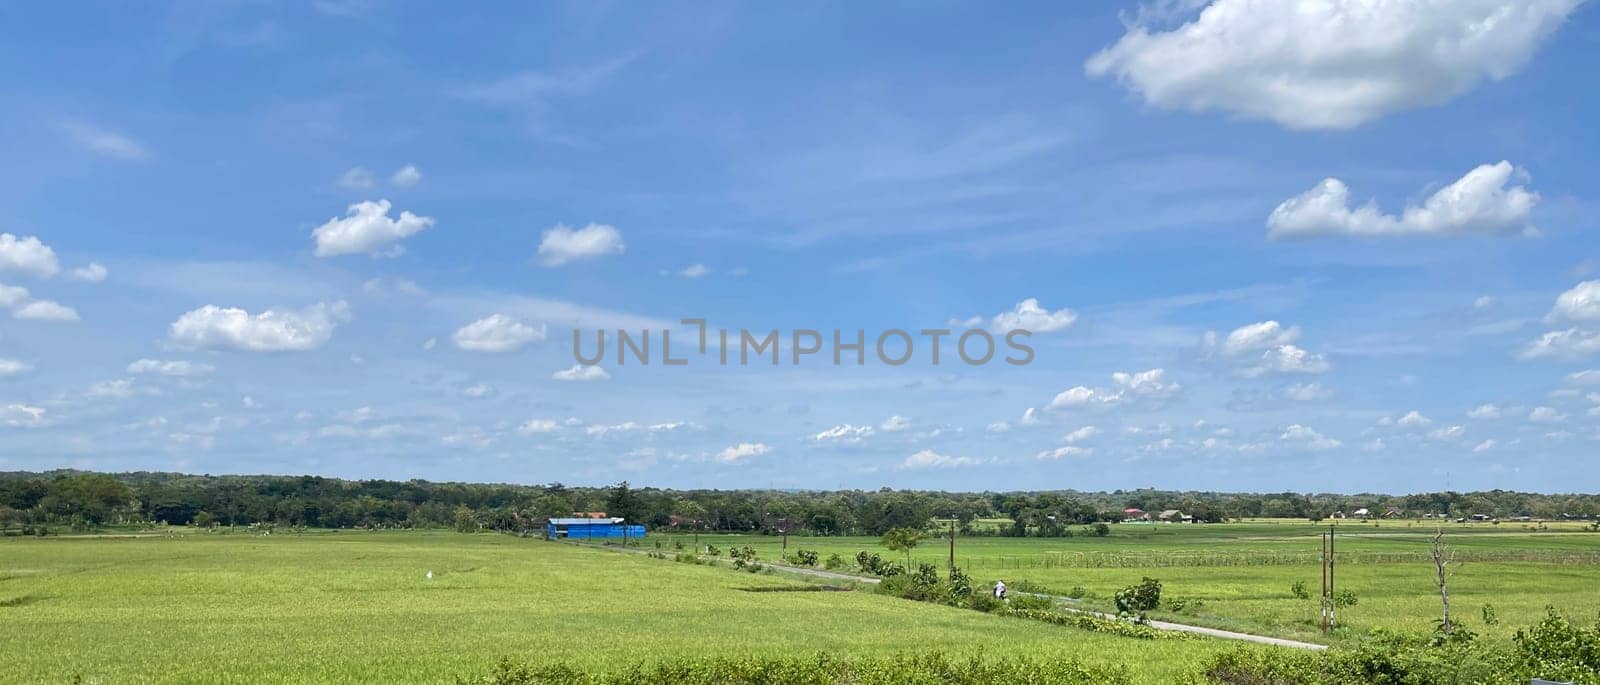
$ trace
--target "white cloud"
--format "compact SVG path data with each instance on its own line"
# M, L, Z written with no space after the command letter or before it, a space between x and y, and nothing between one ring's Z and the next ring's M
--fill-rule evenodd
M349 206L345 218L333 217L311 232L316 244L314 254L319 257L364 253L374 256L397 256L405 251L397 242L436 224L434 218L415 215L408 211L402 211L396 220L388 216L392 204L385 199L377 201L363 201Z
M651 433L670 432L685 429L694 429L700 426L690 422L668 422L652 424L643 424L631 421L608 425L600 424L595 424L584 427L587 435L602 437L612 433L627 433L640 432ZM576 425L570 418L566 425Z
M193 377L206 375L214 371L214 367L208 364L198 363L182 360L160 360L144 358L134 361L127 366L127 372L133 374L154 374L177 377Z
M35 236L19 237L10 233L0 233L0 271L12 271L42 278L50 278L57 274L60 269L58 258L52 248L46 245Z
M1094 448L1072 445L1068 445L1038 453L1035 459L1044 460L1055 460L1070 457L1083 457L1093 455Z
M92 262L86 266L73 269L68 275L72 279L84 282L95 283L103 282L108 277L108 270L101 264Z
M422 179L422 174L416 166L408 164L395 171L390 177L390 183L395 186L404 188L416 186Z
M685 278L694 279L708 275L712 271L703 264L697 263L678 271L679 275Z
M14 310L13 315L16 319L55 321L79 321L80 317L74 309L49 300L34 300Z
M898 432L906 430L911 427L911 420L903 416L895 415L885 420L878 428L885 432Z
M1527 360L1552 358L1559 359L1577 359L1589 356L1600 350L1600 333L1580 330L1575 327L1563 330L1546 332L1537 339L1527 344L1518 354L1519 358Z
M1497 419L1502 416L1502 409L1495 404L1487 403L1473 408L1467 412L1469 418L1480 420L1488 420Z
M1465 429L1462 425L1450 425L1433 430L1428 435L1429 438L1435 440L1448 440L1463 437Z
M557 433L562 429L562 425L556 421L544 419L530 419L524 423L518 428L518 432L525 435Z
M990 433L1004 433L1009 432L1012 428L1010 423L1002 420L993 422L988 425L985 430Z
M1418 411L1412 410L1393 422L1402 427L1413 428L1421 428L1432 424L1432 420L1423 415Z
M1113 77L1149 104L1160 108L1228 112L1245 118L1270 120L1291 129L1348 129L1394 112L1441 104L1468 92L1484 79L1499 80L1518 72L1581 0L1460 0L1431 2L1340 0L1309 3L1274 0L1217 0L1184 23L1167 31L1141 16L1115 44L1091 56L1084 66L1090 77ZM1181 6L1191 10L1202 3L1186 2Z
M771 447L761 443L741 443L736 445L725 448L716 455L715 459L721 463L737 464L744 463L755 457L770 453Z
M471 398L481 398L491 396L494 392L494 388L488 384L480 383L468 387L462 390L462 395Z
M565 225L558 225L543 232L537 251L539 264L549 267L559 266L575 261L594 258L606 255L623 253L625 249L621 234L617 229L608 225L591 223L584 227L575 230Z
M1310 427L1298 423L1285 428L1279 437L1280 441L1299 444L1310 449L1319 450L1327 450L1337 448L1342 445L1341 441L1327 437Z
M1565 378L1566 384L1581 386L1600 385L1600 370L1591 369L1570 373Z
M1278 205L1267 220L1269 238L1297 238L1324 235L1341 235L1374 238L1407 236L1442 237L1471 234L1537 234L1530 221L1532 210L1540 196L1521 185L1506 187L1517 170L1507 161L1479 166L1427 198L1421 206L1407 206L1399 216L1383 213L1373 201L1351 210L1348 186L1338 179L1328 177L1315 187Z
M5 358L0 358L0 377L8 377L15 376L26 373L33 369L33 364L20 360Z
M987 461L980 458L952 456L941 454L931 449L924 449L908 457L900 464L899 469L911 469L950 468L981 465Z
M320 303L301 310L271 309L253 315L243 309L208 305L186 312L170 326L169 340L182 347L229 348L246 351L302 351L318 348L328 340L339 323L349 319L349 307L342 301Z
M1476 453L1481 453L1494 449L1498 443L1493 438L1484 440L1472 448L1472 451Z
M813 439L817 442L829 442L858 443L874 434L872 426L857 426L850 424L840 424L815 435Z
M1269 320L1239 327L1232 331L1219 344L1216 332L1208 332L1204 338L1204 347L1209 350L1214 349L1234 368L1234 372L1242 377L1253 378L1271 374L1318 374L1327 372L1332 366L1323 355L1310 352L1292 343L1300 337L1300 329L1294 326L1284 327L1275 320Z
M1036 409L1032 407L1026 409L1016 424L1020 427L1032 427L1040 424L1041 420Z
M25 288L18 286L12 286L0 284L0 308L10 309L14 309L26 303L29 299L29 291Z
M63 126L66 131L78 145L89 151L99 155L129 161L138 161L146 158L149 154L146 148L137 141L127 136L81 123L68 123Z
M1300 402L1307 402L1325 399L1332 396L1332 392L1326 389L1318 383L1299 383L1290 385L1282 389L1282 396L1287 399Z
M567 369L555 372L552 376L553 380L568 381L593 381L606 380L610 378L609 374L602 367L593 365L575 365Z
M1493 296L1484 295L1475 299L1473 303L1473 307L1480 310L1492 308L1498 304L1498 301Z
M376 178L371 171L363 167L358 166L345 171L335 183L341 188L349 190L370 190L376 186Z
M47 410L40 407L17 403L0 405L0 425L15 427L28 427L37 426L42 423Z
M1073 409L1100 406L1110 406L1143 401L1157 402L1173 397L1183 389L1180 383L1165 381L1165 370L1158 368L1135 373L1117 372L1112 374L1113 388L1091 388L1084 386L1076 386L1057 394L1047 406L1048 409Z
M1529 421L1540 423L1558 423L1566 420L1568 416L1551 407L1545 406L1539 406L1530 411L1527 417Z
M1078 316L1073 310L1066 308L1050 311L1040 306L1037 298L1028 298L1019 302L1011 311L1003 312L992 318L991 325L992 330L1001 333L1019 329L1037 333L1055 332L1073 326Z
M537 329L522 323L506 315L496 313L468 324L454 332L453 339L458 348L469 351L484 352L506 352L518 350L528 344L544 341L547 335L546 327L542 325Z
M133 379L124 378L97 382L90 386L86 393L88 397L101 398L123 398L131 396L134 392Z
M1560 294L1547 318L1551 320L1565 320L1579 322L1587 322L1600 321L1600 280L1592 280L1579 283L1570 289Z
M1063 436L1061 440L1066 443L1075 443L1092 438L1100 434L1101 430L1094 426L1090 425L1081 427L1070 432Z

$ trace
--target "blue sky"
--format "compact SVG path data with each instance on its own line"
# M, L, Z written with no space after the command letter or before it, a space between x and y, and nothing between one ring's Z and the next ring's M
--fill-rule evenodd
M445 5L322 0L309 3L143 3L77 8L37 3L0 7L0 13L0 469L93 468L467 480L715 486L1417 491L1448 487L1595 491L1600 472L1600 241L1596 241L1600 16L1578 0L1346 3L934 3ZM752 365L625 366L573 371L572 330L672 329L675 348L695 335L683 317L734 330L996 328L1020 307L1034 333L1031 365L931 363L924 351L906 366Z

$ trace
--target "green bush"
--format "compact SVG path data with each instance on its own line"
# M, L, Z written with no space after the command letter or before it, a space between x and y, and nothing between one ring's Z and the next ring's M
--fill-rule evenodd
M1309 593L1306 581L1295 581L1291 587L1291 593L1298 599L1309 599Z
M1162 586L1158 579L1143 577L1141 582L1118 591L1114 597L1116 606L1119 612L1126 613L1138 613L1152 610L1159 606Z
M846 562L839 554L832 554L824 563L824 567L829 570L836 570L845 566Z
M972 609L978 611L988 613L999 611L1007 610L1007 604L987 593L978 593L970 596L967 601L967 606Z
M1008 600L1011 609L1021 611L1047 611L1055 608L1055 602L1047 596L1022 593L1011 593Z
M796 563L803 566L814 567L818 564L819 556L815 551L800 549L795 554Z
M764 685L780 683L798 685L899 685L903 683L938 683L948 685L984 685L994 683L1029 683L1039 685L1095 685L1128 682L1130 677L1125 668L1113 666L1092 666L1070 659L1034 660L1025 657L990 659L974 656L961 661L936 653L864 658L840 658L823 654L811 657L690 658L634 665L608 672L587 671L562 663L532 665L503 659L487 675L457 679L458 685L652 685L663 683L690 685Z

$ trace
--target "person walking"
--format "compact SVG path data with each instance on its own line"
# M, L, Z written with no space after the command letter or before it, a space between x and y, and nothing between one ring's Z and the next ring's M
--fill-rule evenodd
M998 580L995 585L993 591L995 599L1005 600L1007 596L1007 589L1003 580Z

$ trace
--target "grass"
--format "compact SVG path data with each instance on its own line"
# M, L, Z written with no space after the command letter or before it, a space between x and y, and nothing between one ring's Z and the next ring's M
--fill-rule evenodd
M1320 585L1319 534L1328 528L1306 522L1262 522L1208 525L1115 525L1109 537L1037 538L974 537L957 539L957 561L981 584L1004 578L1014 588L1019 580L1064 596L1078 586L1088 591L1087 606L1109 609L1114 591L1152 575L1164 582L1164 597L1201 601L1199 609L1152 612L1152 617L1267 635L1320 642L1318 593ZM1600 615L1600 536L1579 524L1551 524L1543 531L1524 524L1446 524L1446 542L1463 562L1449 577L1454 617L1490 639L1506 639L1518 628L1537 622L1550 605L1586 622ZM1348 641L1375 628L1430 631L1440 608L1428 551L1433 524L1403 521L1364 523L1346 521L1338 524L1337 588L1355 592L1359 604L1339 611L1343 627L1330 642ZM905 556L882 549L876 538L792 538L788 548L816 550L823 559L836 552L852 564L855 552L865 549L903 563ZM777 557L782 539L765 535L702 536L700 540L722 547L752 545L765 560ZM944 564L949 547L945 539L928 539L913 553L913 563ZM1305 581L1312 598L1298 600L1290 590L1295 581ZM1481 618L1484 605L1493 606L1499 625L1485 625Z
M492 534L466 535L444 532L319 532L262 536L240 532L0 539L0 682L186 682L231 683L344 682L439 682L485 672L502 656L533 662L559 660L593 669L612 669L643 661L715 656L865 656L936 650L957 658L971 654L1073 657L1091 664L1126 664L1139 682L1166 683L1198 670L1204 658L1235 645L1210 640L1152 643L858 592L748 592L750 588L794 586L796 580Z

